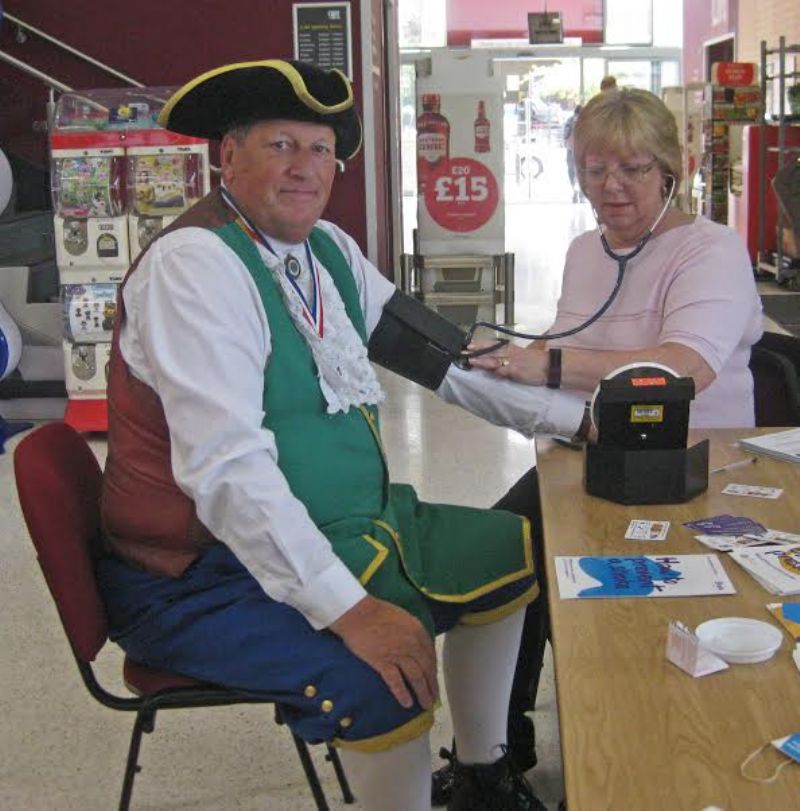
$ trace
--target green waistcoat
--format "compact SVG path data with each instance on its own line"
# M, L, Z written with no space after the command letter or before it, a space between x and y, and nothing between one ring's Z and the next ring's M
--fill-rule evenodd
M373 595L407 608L433 630L423 593L445 601L464 602L532 572L530 541L523 542L522 518L503 512L419 503L411 486L390 484L380 439L378 410L372 405L328 415L311 350L292 320L275 280L251 240L235 222L214 230L246 265L259 291L271 332L271 353L265 373L263 401L265 427L274 433L278 451L278 465L294 494L306 507L313 521L331 543L336 554ZM343 254L329 236L316 227L308 239L315 257L328 271L343 301L346 312L362 340L366 343L366 330L353 275ZM469 544L470 554L459 554L459 546Z

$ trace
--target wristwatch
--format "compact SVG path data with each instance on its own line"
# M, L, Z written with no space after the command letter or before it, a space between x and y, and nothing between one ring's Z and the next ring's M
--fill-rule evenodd
M548 364L546 386L552 389L557 389L561 387L562 367L562 352L561 348L550 348L548 351Z

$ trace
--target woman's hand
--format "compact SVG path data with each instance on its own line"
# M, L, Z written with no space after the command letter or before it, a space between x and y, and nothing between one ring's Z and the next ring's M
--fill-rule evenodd
M544 385L547 379L548 353L542 350L546 348L546 341L532 343L523 348L512 344L506 345L491 353L470 359L471 366L489 371L499 376L531 385ZM468 346L469 351L481 349L493 345L493 341L475 341Z

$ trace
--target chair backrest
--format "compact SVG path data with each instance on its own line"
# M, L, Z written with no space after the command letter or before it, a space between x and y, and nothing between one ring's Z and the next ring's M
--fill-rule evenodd
M760 342L751 348L750 368L754 381L755 421L757 426L789 426L800 425L800 378L797 367L788 356L778 351L766 348Z
M94 557L100 546L100 500L102 472L94 453L81 435L63 422L54 422L36 429L19 443L14 454L14 470L21 509L41 567L75 655L85 662L93 661L107 639L108 631L105 610L97 587L94 569Z
M756 346L785 356L795 367L800 376L800 338L790 335L772 332L768 332L763 333Z

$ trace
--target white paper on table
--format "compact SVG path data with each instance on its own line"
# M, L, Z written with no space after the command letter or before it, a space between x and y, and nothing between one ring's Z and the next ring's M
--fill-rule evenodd
M746 484L730 483L721 492L722 494L744 496L749 497L771 499L778 499L783 493L783 488L778 488Z
M666 539L670 525L670 521L656 521L641 519L634 519L630 521L624 537L629 540L657 541Z

